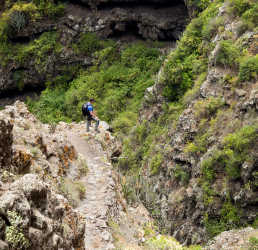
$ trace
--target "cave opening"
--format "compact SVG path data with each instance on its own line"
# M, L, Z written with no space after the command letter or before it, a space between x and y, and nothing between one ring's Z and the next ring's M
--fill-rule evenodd
M139 29L136 22L131 22L126 24L126 28L125 31L116 30L115 28L116 24L114 23L110 25L110 29L111 28L113 32L108 37L108 39L111 39L115 41L125 42L129 42L134 43L134 42L143 41L147 39L142 38L139 33Z
M21 91L17 90L19 89L14 89L6 91L0 94L0 106L10 105L14 103L14 102L18 100L21 101L27 101L27 98L30 97L31 99L35 99L40 95L43 90L45 90L45 87L40 86L34 87L25 86L25 88Z
M142 8L146 10L147 13L149 9L157 10L161 10L165 8L172 8L176 6L180 6L183 8L187 9L186 4L185 6L184 0L163 0L157 1L153 0L147 0L145 1L136 1L138 2L130 1L124 2L112 1L108 1L102 2L98 5L97 10L101 12L102 10L118 8L125 9L135 9L133 10L137 11L137 9Z
M12 43L15 44L26 44L30 43L30 37L24 36L26 37L19 37L11 38Z

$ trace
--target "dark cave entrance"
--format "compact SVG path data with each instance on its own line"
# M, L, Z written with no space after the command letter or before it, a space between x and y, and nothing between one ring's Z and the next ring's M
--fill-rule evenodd
M30 37L24 36L26 37L19 37L11 38L12 43L15 44L26 44L30 43Z
M28 87L24 86L26 87L21 91L20 91L17 89L15 89L3 92L4 93L0 94L0 106L4 107L6 105L10 105L14 103L14 102L18 100L24 102L22 101L27 101L28 96L29 97L32 99L36 99L40 95L43 90L45 90L45 87L39 86L32 88L34 87Z
M139 29L136 22L129 22L131 23L126 23L126 27L124 31L116 30L115 28L116 24L114 23L110 25L110 27L113 31L113 33L108 36L108 39L113 39L111 40L117 41L133 43L140 41L144 41L147 39L142 38L139 33Z

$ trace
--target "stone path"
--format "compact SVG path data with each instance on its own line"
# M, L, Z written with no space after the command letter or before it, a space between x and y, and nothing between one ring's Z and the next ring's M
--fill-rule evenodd
M85 197L77 208L80 212L84 214L86 218L85 249L88 250L94 249L107 250L115 249L113 242L112 236L108 227L108 220L107 215L109 206L115 205L115 196L114 183L112 179L111 164L105 161L105 153L99 143L95 141L87 141L81 137L79 133L68 133L67 136L71 141L78 153L82 154L86 157L89 170L88 174L81 181L85 183L86 189L86 195Z

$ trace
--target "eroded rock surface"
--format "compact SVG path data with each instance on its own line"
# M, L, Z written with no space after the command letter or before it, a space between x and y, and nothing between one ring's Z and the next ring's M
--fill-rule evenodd
M2 159L0 173L0 199L1 231L0 236L2 247L1 249L9 249L9 247L21 247L21 242L14 246L6 237L6 228L11 225L11 216L10 212L16 216L21 218L21 222L17 226L17 230L22 230L23 237L28 240L29 244L27 249L65 249L69 250L74 249L84 249L85 217L69 205L72 200L68 200L58 193L62 193L63 179L67 180L66 184L78 180L80 176L78 155L70 141L61 135L54 135L48 125L44 125L38 122L36 118L28 112L28 107L23 103L18 101L12 106L6 106L4 110L0 111L1 139L1 151L0 155Z

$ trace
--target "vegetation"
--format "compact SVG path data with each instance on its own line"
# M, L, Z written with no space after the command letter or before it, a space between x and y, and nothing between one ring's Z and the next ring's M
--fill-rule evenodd
M258 238L257 237L253 237L253 236L249 238L249 244L247 246L247 250L254 250L258 248Z
M91 97L97 99L94 108L100 118L112 124L117 138L123 141L123 155L116 165L125 175L120 180L125 197L129 203L142 202L161 224L161 206L156 202L157 196L150 180L138 174L144 172L147 176L162 175L180 186L187 187L191 174L187 166L189 160L200 162L200 173L197 184L203 189L203 195L200 199L206 207L211 208L215 203L220 211L216 216L211 213L205 214L204 222L209 238L213 237L225 230L240 227L242 222L242 215L237 203L233 203L230 192L226 189L226 195L218 202L219 192L216 188L216 181L223 176L223 185L239 180L241 176L241 166L252 161L251 150L257 139L257 125L245 123L243 117L233 117L237 106L233 102L230 106L224 94L226 89L233 92L247 81L254 82L258 75L257 39L258 9L258 1L240 0L230 0L229 12L239 23L236 34L223 27L228 15L218 17L218 12L224 1L193 0L189 3L204 11L191 21L174 50L165 58L158 48L161 44L148 42L129 45L119 45L111 41L102 42L92 33L80 34L77 44L70 44L67 48L94 58L93 66L86 70L79 67L62 67L62 75L46 83L46 89L36 101L28 99L27 103L30 109L42 122L55 124L61 120L67 122L82 120L81 107ZM39 0L28 3L22 2L13 3L9 1L5 3L5 13L0 20L0 54L3 67L11 59L22 64L28 62L29 58L34 58L39 73L44 72L48 55L57 55L61 53L62 48L59 42L60 34L56 31L44 33L36 40L26 45L13 45L7 41L9 29L19 32L32 22L44 17L54 17L63 13L64 5ZM187 160L171 165L168 158L172 150L170 142L172 135L176 132L180 115L190 104L196 123L196 130L184 134L180 140L185 140L183 155ZM159 79L164 85L163 94L166 100L155 115L142 116L138 120L138 111L142 106L142 99L146 88L154 85L156 73L161 69ZM229 71L226 75L216 78L216 85L222 88L221 96L212 93L205 98L200 94L200 86L206 81L208 67L217 67L222 71L226 66ZM62 180L59 191L75 206L86 192L80 183L72 183L67 180ZM146 242L154 249L164 249L178 245L169 237L155 237ZM13 75L17 88L23 89L26 76L22 71L17 70ZM258 187L258 173L253 171L250 183L250 190ZM81 176L87 174L87 165L81 159L79 163ZM241 36L246 30L253 31L255 35L250 39ZM218 33L222 37L215 51L215 43L211 42ZM214 49L213 57L208 57ZM211 140L216 140L216 146Z
M37 58L36 60L37 64L41 64L43 57L45 57L50 49L56 48L59 46L56 42L57 35L43 34L39 41L36 40L28 46L20 45L13 45L9 40L9 35L13 28L17 32L21 31L24 28L31 23L33 23L45 17L51 18L55 18L64 14L65 3L61 3L56 4L54 0L45 1L43 0L36 0L31 2L21 1L15 2L17 1L4 1L4 12L0 18L0 55L2 66L6 66L6 63L11 59L23 63L27 60L29 53L36 53Z
M207 54L213 50L213 44L209 40L203 39L203 36L210 38L211 35L216 33L217 28L209 29L210 35L207 35L207 25L214 19L218 12L218 5L219 1L214 1L211 6L202 12L199 17L195 19L190 23L186 29L182 38L175 51L170 54L169 60L165 63L163 71L163 75L165 84L164 95L172 101L179 100L183 96L185 92L193 86L195 81L198 79L199 75L207 71L208 65L208 61Z
M77 70L78 77L68 85L69 78L69 74L65 75L54 80L54 82L47 84L47 88L36 102L29 99L28 102L30 109L44 123L57 122L61 120L68 122L72 121L81 121L83 118L81 111L81 106L93 96L96 100L94 107L97 111L100 118L108 122L112 122L115 129L119 130L126 134L136 123L137 114L136 110L140 108L143 95L146 88L154 84L153 75L158 72L162 62L160 57L161 53L156 48L147 47L143 44L131 45L125 45L120 53L116 44L110 41L103 43L99 42L103 48L95 54L97 57L95 65L88 70L81 72Z
M86 192L86 189L84 185L81 181L71 181L67 178L61 178L61 183L58 188L59 193L61 193L68 201L71 206L77 206L84 197Z
M5 238L6 242L10 243L11 249L25 249L29 246L29 242L28 241L25 237L21 226L22 226L23 219L15 212L8 211L7 214L8 214L8 218L11 224L11 226L7 226L5 232Z

